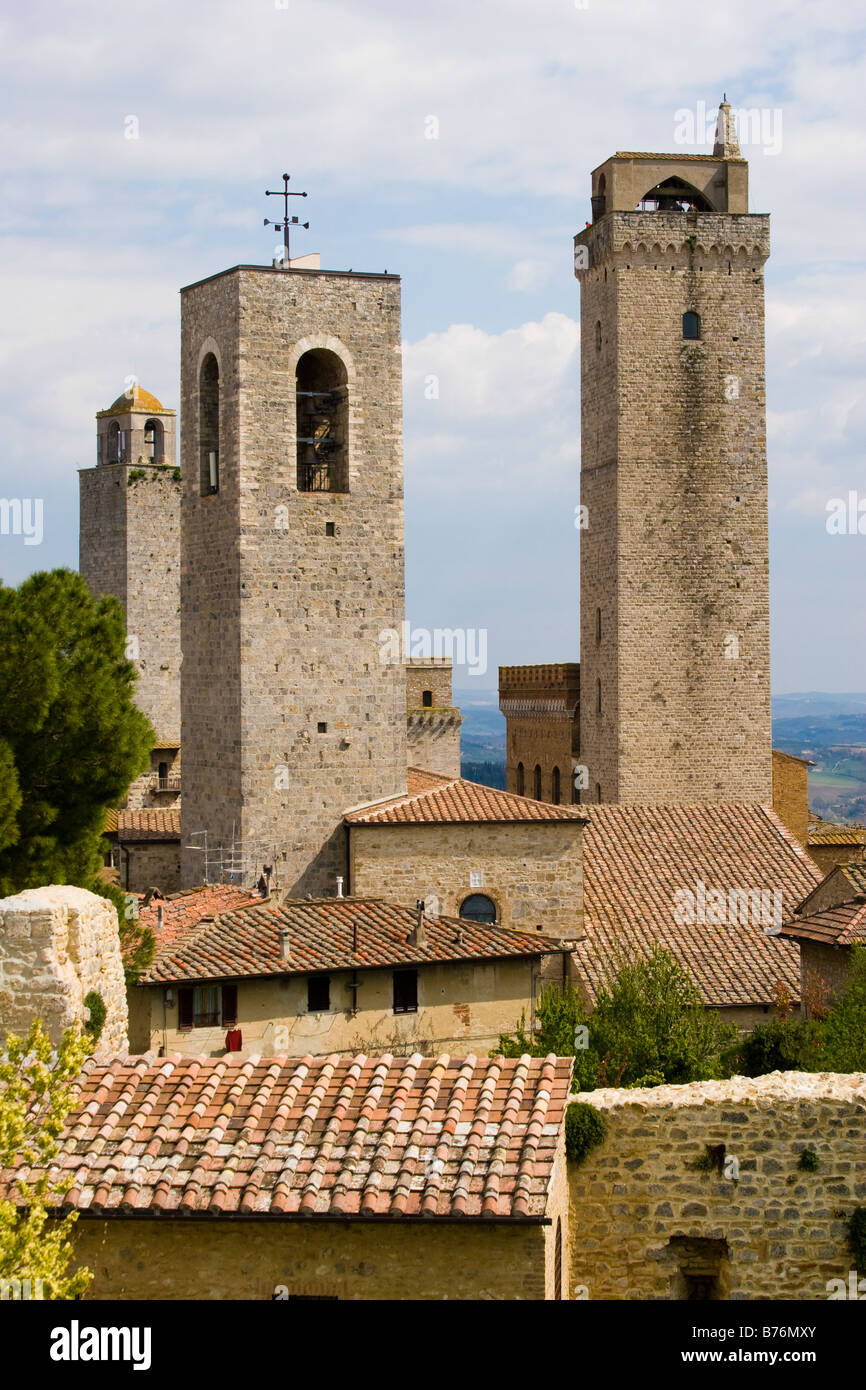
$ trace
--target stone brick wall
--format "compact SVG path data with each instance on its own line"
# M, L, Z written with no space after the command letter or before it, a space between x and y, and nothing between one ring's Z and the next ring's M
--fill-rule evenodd
M580 1165L570 1164L571 1283L586 1285L590 1299L664 1299L689 1297L689 1279L710 1279L713 1297L735 1300L827 1298L827 1280L847 1277L853 1260L846 1246L846 1218L866 1197L866 1077L777 1072L765 1077L638 1090L599 1090L574 1097L599 1109L608 1121L606 1138ZM798 1169L799 1155L808 1147L818 1155L815 1172Z
M191 833L207 831L210 846L232 847L252 878L265 862L274 864L274 885L296 894L327 894L346 865L345 808L406 790L405 677L401 662L382 663L381 632L399 632L404 613L400 310L399 281L393 276L239 267L182 291L183 515L183 734L185 770L182 810L185 885L201 880L201 855L186 854ZM339 356L348 376L348 492L308 492L297 490L296 364L311 349L324 349ZM199 367L207 351L216 354L220 370L220 491L203 497L199 481Z
M826 986L830 996L842 991L846 985L850 964L850 948L834 946L804 939L799 942L800 950L800 963L801 997L807 1001L821 982ZM806 1006L805 1010L807 1014L811 1011Z
M270 1300L277 1286L285 1286L290 1296L327 1296L353 1300L542 1299L553 1295L546 1283L546 1249L550 1228L539 1224L410 1221L219 1220L126 1220L116 1216L108 1221L82 1218L74 1229L76 1257L96 1274L84 1299Z
M501 667L499 673L499 704L507 722L506 745L506 786L508 791L536 798L534 770L537 765L541 770L541 790L539 799L554 802L554 767L559 770L559 804L576 804L579 798L572 773L579 758L580 667L575 662L552 665ZM520 789L519 764L523 766L523 785Z
M538 992L541 959L474 961L423 966L418 971L418 1009L416 1013L394 1014L392 970L357 971L358 990L348 988L354 975L349 970L330 970L330 1010L308 1013L307 976L237 980L238 1026L242 1031L243 1054L315 1056L359 1051L408 1055L415 1050L433 1056L445 1051L462 1056L469 1052L484 1055L497 1046L500 1034L514 1031L523 1013L530 1029ZM177 986L172 986L172 1004L164 1004L164 986L133 986L131 1008L131 1046L135 1052L159 1048L189 1056L225 1054L225 1027L177 1030ZM552 972L562 979L562 957L543 958ZM356 996L359 1010L353 1015L349 1006Z
M179 840L123 841L117 853L118 879L122 887L132 892L144 892L150 887L158 887L164 895L181 889L181 848ZM200 883L202 873L202 856L198 855Z
M581 503L588 508L588 528L581 531L581 761L589 767L591 798L623 803L771 801L768 565L763 266L769 254L769 218L759 214L610 212L574 239L589 252L589 268L581 273ZM701 315L700 341L683 340L681 315L688 310Z
M153 725L158 738L180 741L180 487L172 468L139 463L105 464L80 472L80 571L94 595L114 594L124 607L130 656L139 672L134 699Z
M0 1032L25 1033L33 1019L39 1016L52 1042L58 1042L65 1028L87 1021L84 999L91 990L99 993L107 1007L106 1019L97 1051L120 1054L127 1051L127 1003L115 907L108 901L82 889L66 885L50 885L0 900Z
M546 933L564 937L577 935L583 912L583 877L580 823L544 822L540 823L352 826L350 835L351 891L354 896L381 897L402 903L436 896L442 916L458 916L463 899L476 892L490 896L497 908L498 922L527 932L541 925ZM473 885L469 875L480 872L483 882Z
M772 805L779 817L803 847L807 848L809 819L808 796L808 763L773 748L772 753Z

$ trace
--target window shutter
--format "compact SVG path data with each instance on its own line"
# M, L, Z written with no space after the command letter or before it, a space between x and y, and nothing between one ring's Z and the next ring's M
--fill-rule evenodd
M189 987L180 987L178 991L178 1030L190 1029L193 1027L193 989Z
M225 1026L234 1025L237 1021L237 985L222 985L222 1021Z

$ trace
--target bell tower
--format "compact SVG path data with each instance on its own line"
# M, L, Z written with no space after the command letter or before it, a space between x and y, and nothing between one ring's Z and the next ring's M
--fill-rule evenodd
M581 800L629 803L772 802L763 266L769 255L769 216L748 211L748 165L740 154L730 106L721 104L713 155L616 153L592 173L592 224L575 237L575 270L581 288L581 530L580 762L588 769L589 790Z
M272 884L293 895L334 895L336 875L348 876L343 814L350 806L406 791L405 675L402 665L384 659L383 633L400 631L404 613L400 283L395 275L321 270L314 256L267 267L240 265L182 290L182 742L183 746L182 871L186 886L217 876L252 882L267 864L273 868Z

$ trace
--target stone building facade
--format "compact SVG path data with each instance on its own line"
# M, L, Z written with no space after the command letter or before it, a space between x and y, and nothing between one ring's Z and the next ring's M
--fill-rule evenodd
M134 699L153 726L158 740L177 752L180 730L180 478L176 463L175 413L136 384L97 416L97 466L79 471L80 503L80 572L94 595L112 594L120 600L126 616L127 652L139 672ZM140 804L164 804L151 771L138 780L132 799Z
M779 817L804 848L808 846L809 817L808 794L808 769L814 765L810 760L799 758L773 748L772 753L772 805Z
M462 719L459 709L453 705L452 686L452 663L450 657L422 659L409 657L406 662L407 748L408 765L459 778L461 769L460 730Z
M729 129L711 155L616 154L592 173L593 223L575 237L575 270L581 285L581 762L588 766L588 800L624 803L771 802L768 532L765 403L763 268L769 254L769 217L748 212L747 169Z
M240 266L181 291L183 440L182 599L184 788L182 806L184 884L202 881L201 844L254 880L264 863L273 866L273 883L296 895L327 893L347 864L342 812L349 805L406 789L406 688L402 664L384 659L383 634L399 634L404 614L400 287L397 276Z
M52 1043L59 1043L63 1031L90 1018L84 999L93 990L101 996L106 1008L106 1018L98 1044L99 1052L115 1053L127 1051L127 1003L116 910L111 902L83 889L64 884L26 890L0 901L0 1036L9 1031L25 1035L33 1019L40 1018Z
M572 1296L598 1300L708 1299L713 1300L823 1300L848 1279L853 1261L847 1246L847 1220L866 1194L866 1087L863 1076L776 1072L762 1077L633 1090L599 1090L574 1096L572 1102L592 1105L605 1117L606 1137L579 1165L569 1164ZM807 1150L815 1159L801 1160Z
M499 672L499 706L507 722L506 767L506 786L509 791L558 804L575 804L580 800L581 780L578 770L580 750L580 667L576 662L546 665L500 667Z

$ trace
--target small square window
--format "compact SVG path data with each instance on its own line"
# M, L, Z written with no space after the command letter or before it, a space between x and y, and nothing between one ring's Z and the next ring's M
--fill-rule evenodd
M327 1012L330 1008L330 975L325 975L309 976L307 989L308 995L307 1008L310 1013Z
M335 522L326 522L325 529L325 535L331 537L335 536Z
M320 721L317 726L318 733L322 734L327 733L328 726L326 722Z
M393 973L393 1002L394 1013L401 1013L416 1012L418 1007L418 993L417 989L418 977L418 970L400 970Z

